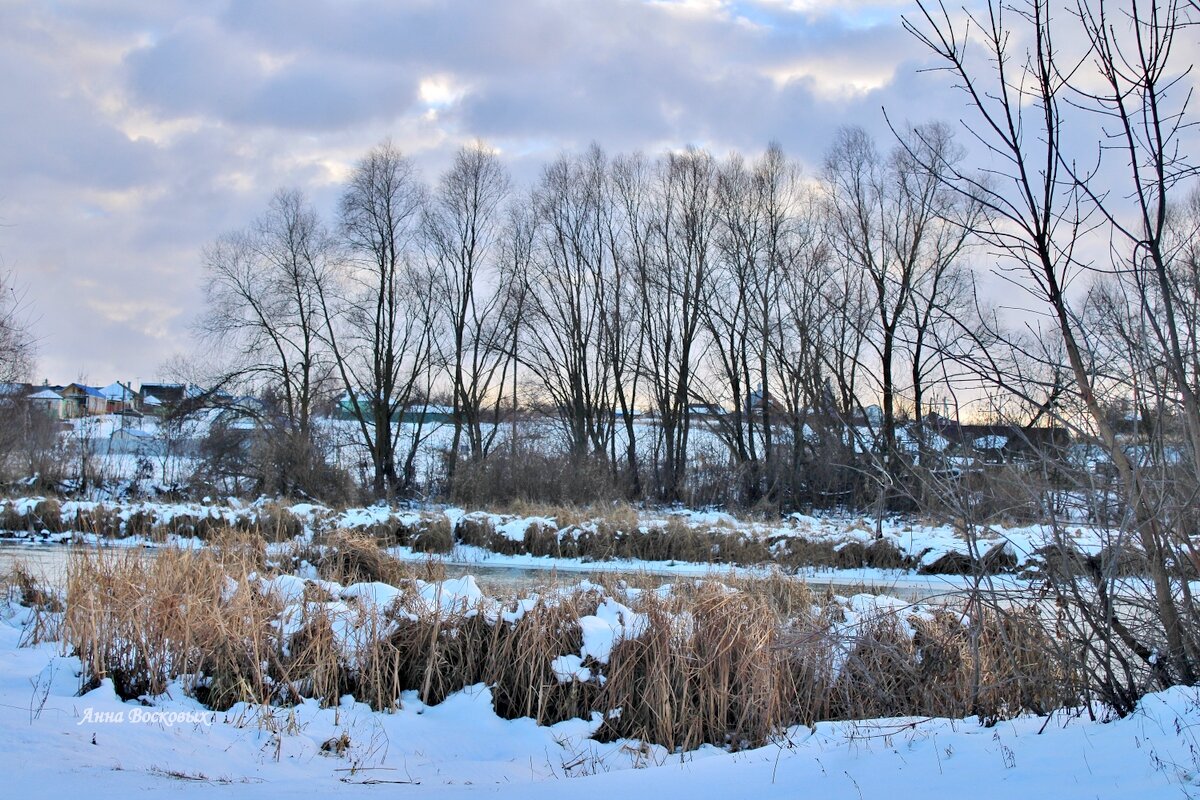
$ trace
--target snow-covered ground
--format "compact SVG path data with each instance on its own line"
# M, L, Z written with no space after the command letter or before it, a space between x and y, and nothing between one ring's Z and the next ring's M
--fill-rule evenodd
M17 608L0 619L0 723L7 745L0 750L6 797L123 798L145 791L180 797L382 796L536 798L829 798L906 800L910 798L1175 798L1200 795L1200 695L1194 687L1148 696L1133 716L1104 724L1075 714L1019 718L986 729L973 720L886 719L795 728L766 747L735 753L708 746L682 754L631 742L600 743L589 738L600 721L577 719L542 728L527 719L505 720L495 715L486 686L469 687L436 706L426 707L410 692L396 714L377 713L347 697L338 708L320 709L314 702L267 712L239 705L224 713L208 712L177 687L150 706L118 700L109 683L78 697L80 664L51 644L20 648L24 610Z

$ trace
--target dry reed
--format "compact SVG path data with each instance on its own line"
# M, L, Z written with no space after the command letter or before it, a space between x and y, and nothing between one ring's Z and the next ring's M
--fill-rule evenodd
M760 745L790 725L824 720L906 715L978 715L988 721L1072 702L1071 684L1039 626L1021 611L885 608L852 624L843 602L778 573L759 579L679 581L670 592L638 590L627 578L601 577L599 583L552 591L518 606L489 600L447 609L420 596L413 572L364 537L336 536L311 556L322 577L343 584L378 580L401 588L398 601L384 609L365 602L331 603L325 588L310 582L302 600L281 598L260 580L271 569L261 544L248 537L225 533L214 536L219 545L197 551L166 549L154 560L132 552L87 552L71 558L63 638L83 664L84 689L108 678L123 698L161 694L176 681L213 709L225 709L236 703L288 704L310 697L331 705L348 693L379 710L396 709L407 690L431 705L477 682L491 685L496 711L504 717L529 716L543 725L596 712L604 716L600 737L638 739L684 750L708 743L734 748ZM606 663L583 659L591 678L556 674L555 658L583 652L580 619L594 613L607 596L629 607L640 619L634 635L616 641Z

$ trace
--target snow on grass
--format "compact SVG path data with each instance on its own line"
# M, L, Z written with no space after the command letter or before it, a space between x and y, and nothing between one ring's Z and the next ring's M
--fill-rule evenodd
M420 586L419 594L429 612L439 612L444 615L469 614L484 600L484 596L473 576L467 576L435 583L417 582Z
M599 606L595 614L581 617L579 621L583 637L583 646L580 655L585 659L590 657L602 664L608 664L613 647L618 640L638 638L645 630L648 624L645 617L610 597L605 599Z

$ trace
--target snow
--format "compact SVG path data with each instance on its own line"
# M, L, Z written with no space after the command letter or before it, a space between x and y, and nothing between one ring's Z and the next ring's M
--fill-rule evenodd
M78 697L77 659L61 655L53 643L20 649L20 611L0 621L0 723L9 744L0 753L6 796L116 798L163 792L177 798L316 796L357 798L389 796L523 798L719 798L795 798L925 800L930 797L1011 798L1179 798L1200 794L1200 691L1182 687L1146 697L1131 717L1106 723L1073 713L1021 718L985 728L975 720L904 718L835 723L795 728L766 747L734 753L711 747L679 754L629 741L599 742L590 738L601 723L597 715L540 728L530 719L505 720L495 714L487 686L472 686L428 707L409 691L397 713L377 713L347 697L335 708L323 709L310 700L290 709L238 705L223 713L208 712L178 686L149 705L119 700L109 682ZM583 663L570 656L555 661L556 678L578 680Z
M618 640L637 638L646 629L647 623L644 616L636 613L624 605L611 598L607 598L598 608L595 614L581 617L579 621L583 637L583 644L580 656L584 658L592 658L602 664L607 664L614 646Z
M431 611L439 610L443 615L470 614L483 601L484 596L473 576L468 575L461 578L447 580L440 583L424 584L420 586L420 595L426 606Z
M305 592L306 581L299 577L283 574L270 579L259 579L259 587L263 594L271 594L277 597L282 603L297 603L303 600Z
M486 520L499 535L512 541L520 552L527 531L534 526L555 531L561 541L597 527L598 519L563 528L552 517L507 515L432 506L416 509L380 505L336 511L312 502L282 507L266 498L249 503L214 500L200 503L139 501L69 501L61 503L61 520L70 527L77 515L84 515L80 530L48 533L35 509L47 498L35 496L0 501L1 505L26 518L2 535L6 540L44 543L73 541L117 547L204 546L187 526L194 519L244 527L266 516L288 512L299 522L299 539L306 542L339 529L372 533L402 528L414 530L445 520L453 529L466 518ZM1014 556L1016 566L1012 573L993 579L1018 586L1027 583L1027 570L1036 570L1042 561L1039 552L1050 544L1066 543L1085 556L1099 553L1120 534L1097 525L1075 524L981 525L968 534L958 526L902 517L876 520L842 515L817 516L794 514L779 520L743 520L721 511L641 510L637 519L642 532L681 523L712 534L754 538L766 543L774 557L783 561L794 547L806 542L824 543L837 552L851 545L872 547L877 535L921 568L932 565L948 553L979 557L993 548L1002 547ZM571 573L639 571L678 576L762 574L775 568L771 563L738 565L675 561L592 560L582 555L575 557L536 556L521 552L500 553L459 542L447 553L416 552L409 546L390 546L390 555L415 562L440 561L450 565ZM847 584L856 581L895 586L908 598L963 588L970 578L959 576L927 576L913 570L872 568L831 569L800 566L791 570L815 583ZM104 538L89 532L88 515L104 516L121 521L123 538ZM270 545L274 552L289 545Z
M380 610L385 610L393 606L402 593L399 589L388 584L380 582L367 582L352 585L342 590L340 595L343 600L355 600L373 605Z
M583 666L583 658L578 655L571 654L557 657L552 661L551 668L560 683L568 683L574 680L585 682L591 679L592 675L591 670Z
M122 401L131 400L134 395L133 391L128 387L118 382L114 382L99 389L99 393L106 399L112 401Z

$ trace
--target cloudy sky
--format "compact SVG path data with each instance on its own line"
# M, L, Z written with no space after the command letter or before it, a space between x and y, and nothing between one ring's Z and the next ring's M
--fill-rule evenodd
M388 136L434 178L458 145L480 137L501 151L518 180L528 180L549 156L596 141L609 151L701 145L717 153L760 151L772 138L812 169L841 123L856 123L886 137L882 107L899 120L955 119L961 107L941 77L918 72L926 56L899 26L905 0L650 0L486 0L249 0L238 2L191 0L0 0L0 99L7 123L0 127L0 262L26 289L40 340L37 379L152 380L166 359L190 348L189 329L200 299L199 249L222 232L247 224L280 186L301 186L329 210L353 161Z

